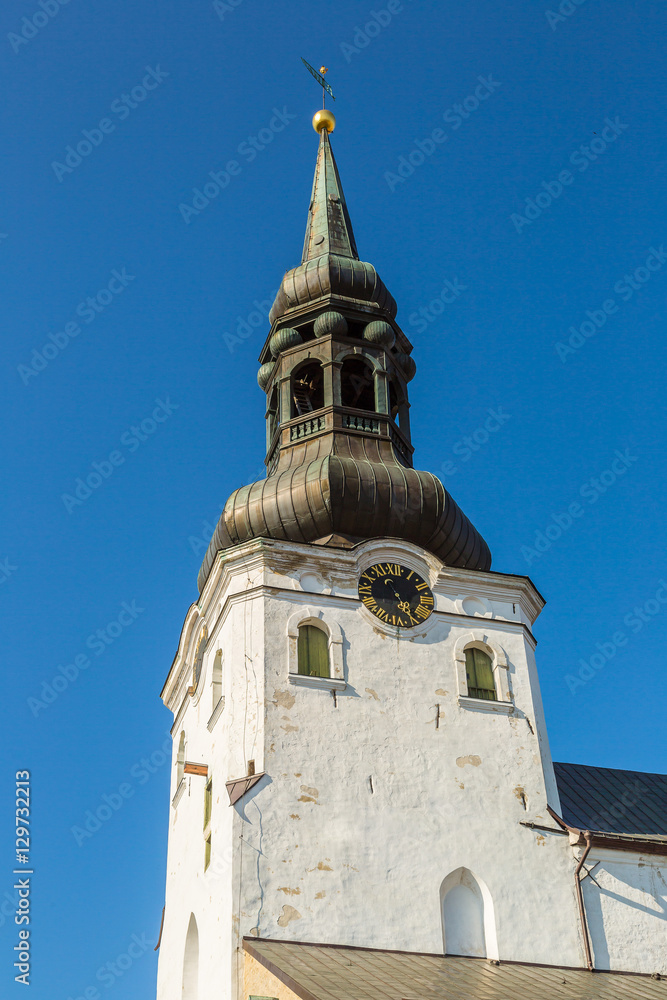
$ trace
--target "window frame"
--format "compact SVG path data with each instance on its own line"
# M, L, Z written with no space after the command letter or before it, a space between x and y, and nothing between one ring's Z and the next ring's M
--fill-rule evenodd
M459 637L454 650L454 656L458 687L458 702L463 707L511 714L514 710L514 703L509 683L509 665L505 652L488 633L478 630L474 630ZM471 696L468 687L465 651L471 648L478 648L491 659L492 670L496 696L495 700Z
M294 612L287 622L287 661L289 682L302 686L335 690L343 690L346 686L343 656L343 633L339 625L327 610L306 606ZM299 627L303 625L313 625L321 629L328 637L329 677L313 676L299 673L298 648Z
M210 865L211 855L212 833L211 829L213 797L212 786L212 776L208 778L204 787L204 809L203 826L204 848L204 871L206 871Z

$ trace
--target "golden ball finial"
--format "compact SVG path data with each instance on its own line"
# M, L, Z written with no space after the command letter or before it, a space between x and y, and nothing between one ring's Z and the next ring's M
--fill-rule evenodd
M312 122L314 130L319 133L326 129L329 134L334 130L336 124L336 120L333 112L326 108L318 111L314 116Z
M324 75L328 72L328 68L324 66L321 66L320 68L320 72L323 76Z

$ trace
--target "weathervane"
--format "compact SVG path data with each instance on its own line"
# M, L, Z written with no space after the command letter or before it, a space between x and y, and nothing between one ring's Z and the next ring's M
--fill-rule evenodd
M322 88L323 100L322 110L317 112L313 119L313 126L318 133L325 129L329 133L333 131L336 123L335 117L332 111L325 108L325 98L327 92L334 101L335 96L331 87L327 82L324 75L328 72L328 68L324 66L321 67L319 72L302 57L302 61L308 70L317 81Z

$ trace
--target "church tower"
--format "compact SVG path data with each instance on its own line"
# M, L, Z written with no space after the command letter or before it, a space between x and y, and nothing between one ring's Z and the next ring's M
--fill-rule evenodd
M416 371L409 340L396 321L397 306L373 265L360 260L330 138L334 120L330 112L318 113L319 144L301 262L285 274L272 309L257 381L266 396L266 478L233 492L226 504L199 572L199 597L189 610L161 697L174 715L167 883L158 975L158 1000L237 1000L270 990L252 988L252 962L243 939L282 940L578 966L582 960L570 856L559 839L538 833L559 805L541 703L531 628L544 603L528 578L492 572L488 546L434 474L414 469L409 417L409 384Z

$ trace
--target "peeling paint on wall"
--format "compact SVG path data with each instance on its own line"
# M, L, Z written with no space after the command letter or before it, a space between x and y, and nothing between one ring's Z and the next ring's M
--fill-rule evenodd
M319 795L318 789L309 786L301 785L301 790L304 794L299 797L299 801L309 802L309 801L317 803L317 799Z
M288 710L292 708L296 700L296 696L289 690L276 690L272 702L274 705L283 707Z
M456 758L456 763L458 767L462 768L469 764L472 766L476 767L480 766L482 762L480 757L477 755L469 755Z
M282 907L281 915L277 919L277 924L281 927L286 927L291 921L301 919L301 913L293 907L287 904Z

